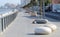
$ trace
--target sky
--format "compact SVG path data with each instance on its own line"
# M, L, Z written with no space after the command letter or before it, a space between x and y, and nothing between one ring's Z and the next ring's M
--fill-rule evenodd
M0 7L3 6L5 6L3 5L7 3L14 4L21 4L19 5L23 6L28 3L29 3L30 0L0 0Z
M0 0L0 6L2 6L6 3L10 3L17 4L21 4L21 0Z

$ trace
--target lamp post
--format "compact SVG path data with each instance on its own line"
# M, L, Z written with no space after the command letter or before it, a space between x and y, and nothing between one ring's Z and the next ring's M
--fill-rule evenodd
M40 8L37 15L39 14L39 18L34 20L33 23L43 24L47 23L48 20L43 18L45 17L45 4L44 0L36 0L37 5L40 7Z

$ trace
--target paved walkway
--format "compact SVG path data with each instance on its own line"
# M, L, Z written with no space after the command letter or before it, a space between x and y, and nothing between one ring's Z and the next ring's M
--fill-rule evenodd
M41 25L40 24L32 24L33 19L29 17L31 15L27 14L28 13L20 12L20 13L19 12L15 20L12 22L6 31L1 35L1 37L60 37L60 28L59 27L60 27L59 23L60 24L60 22L56 20L47 17L47 18L50 22L52 22L53 24L56 24L58 27L57 31L51 34L48 35L33 35L35 27L40 27ZM43 24L42 25L43 25Z

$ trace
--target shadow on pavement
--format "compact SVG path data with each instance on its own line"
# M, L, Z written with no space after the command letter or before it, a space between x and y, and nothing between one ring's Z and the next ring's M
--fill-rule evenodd
M46 34L42 34L30 33L26 34L29 35L48 35Z
M30 19L37 19L37 17L35 16L22 16Z
M51 22L60 22L60 20L53 19L53 18L46 17L44 18ZM38 17L34 16L22 16L30 19L38 19Z

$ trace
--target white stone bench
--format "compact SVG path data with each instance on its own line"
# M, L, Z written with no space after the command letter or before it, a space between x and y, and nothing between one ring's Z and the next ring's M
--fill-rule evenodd
M35 28L35 32L34 30L35 34L37 34L46 35L52 33L52 32L51 28L47 27L39 27Z
M52 29L52 31L56 31L57 30L57 26L53 24L47 24L49 25L44 25L44 27L48 27Z

